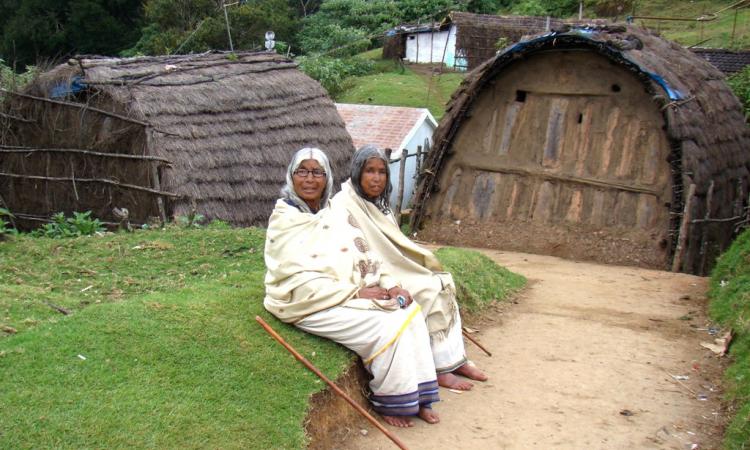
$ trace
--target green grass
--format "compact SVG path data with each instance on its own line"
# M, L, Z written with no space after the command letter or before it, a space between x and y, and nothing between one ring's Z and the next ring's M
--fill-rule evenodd
M704 47L727 48L748 48L750 44L750 9L739 9L734 38L732 40L732 29L735 18L734 10L728 10L718 15L718 19L706 22L684 21L674 21L647 19L636 19L635 23L658 31L665 37L687 46L696 45ZM692 19L719 11L735 3L737 0L694 0L690 1L676 0L650 0L637 2L634 12L639 16L648 16ZM624 12L622 16L632 14L633 10Z
M391 70L348 80L349 88L337 97L337 102L427 108L438 121L445 114L445 108L450 96L464 78L464 74L449 72L431 77L419 75L407 67L403 70L393 67ZM387 68L389 64L394 65L391 61L381 60L380 65Z
M0 244L0 325L17 333L0 333L0 448L302 448L306 443L303 425L310 395L324 388L324 384L303 367L258 326L253 317L260 315L330 378L336 379L353 361L353 354L336 344L299 331L272 318L262 307L264 266L263 259L264 229L193 229L171 228L60 240L19 236ZM445 260L459 265L477 258L470 251ZM472 299L483 296L475 279L465 283ZM47 303L70 311L69 315L61 314ZM499 291L491 289L491 298L500 298ZM458 284L463 282L463 274L455 273Z
M458 300L462 310L470 314L478 314L493 302L507 299L513 294L526 285L526 279L522 275L516 274L504 268L499 266L486 256L476 251L447 247L437 250L436 255L447 271L451 272L456 283Z
M262 260L263 230L190 230L174 229L65 240L19 238L0 246L3 269L2 322L19 330L17 334L0 339L0 390L4 407L0 411L0 448L301 448L305 442L303 426L309 394L325 387L270 338L253 319L260 314L324 372L335 377L351 363L351 354L333 343L300 332L271 318L262 307L264 265ZM73 313L66 317L45 305L45 300L70 309Z
M730 350L732 364L725 373L728 400L734 403L737 407L734 418L726 430L724 445L725 449L746 449L750 440L750 230L746 230L736 240L727 252L720 257L711 275L709 294L711 301L709 311L712 318L727 327L731 327L735 334Z

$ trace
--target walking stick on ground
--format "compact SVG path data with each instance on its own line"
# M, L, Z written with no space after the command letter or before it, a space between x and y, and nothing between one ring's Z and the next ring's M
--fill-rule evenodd
M299 361L306 367L332 388L334 392L345 400L370 422L382 432L401 449L408 450L405 444L389 431L364 409L342 390L323 374L316 367L300 354L289 344L259 316L256 316L256 321L274 338L283 346Z
M486 349L476 340L470 336L466 329L462 327L462 334L469 340L477 346L489 356L493 355Z

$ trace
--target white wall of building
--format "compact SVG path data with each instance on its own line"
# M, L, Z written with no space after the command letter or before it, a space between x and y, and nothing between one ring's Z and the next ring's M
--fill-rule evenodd
M418 146L422 146L423 152L425 148L425 142L429 142L429 147L432 148L432 135L437 125L431 115L425 113L425 117L406 139L402 145L402 149L408 149L408 154L412 155L416 154ZM411 200L414 193L416 178L416 157L412 156L406 158L406 163L404 181L404 195L402 205L402 209L407 209L411 207ZM389 166L391 177L392 194L390 198L392 209L396 210L398 192L400 161L402 153L394 150L391 156L392 159L399 158L398 161L391 162Z
M454 67L455 53L456 29L455 25L451 25L449 30L444 31L413 33L407 35L406 40L405 59L410 62L417 63L437 63L441 61L449 67Z

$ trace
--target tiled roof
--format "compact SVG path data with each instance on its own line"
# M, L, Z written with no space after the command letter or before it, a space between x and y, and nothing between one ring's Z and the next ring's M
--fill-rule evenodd
M746 65L750 64L750 51L734 51L722 49L700 48L691 48L692 51L706 60L724 73L728 75L741 71Z
M346 127L352 138L355 147L359 148L366 144L374 144L383 149L389 148L393 150L392 156L395 158L399 157L402 146L406 145L413 132L425 121L432 123L434 129L437 125L435 120L426 108L418 108L336 103L337 110L345 123Z

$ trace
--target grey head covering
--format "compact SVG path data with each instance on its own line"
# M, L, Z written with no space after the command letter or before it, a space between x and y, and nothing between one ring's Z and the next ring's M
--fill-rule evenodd
M389 162L384 152L372 144L366 144L356 151L352 159L351 166L351 179L352 185L356 193L362 198L374 204L383 214L387 214L391 213L390 204L390 195L392 191L392 187L390 181L390 175ZM361 175L367 161L374 158L382 160L385 164L386 176L385 190L378 197L372 198L367 196L361 186Z
M281 190L281 194L282 198L291 202L303 212L314 213L318 211L312 211L305 201L296 194L293 183L293 174L299 167L303 161L311 159L317 161L326 173L326 186L323 191L321 196L320 205L321 210L327 206L333 190L333 175L329 159L323 151L317 148L306 147L297 151L293 157L287 169L286 176L286 184Z

